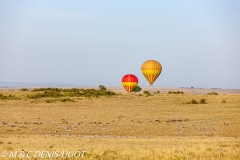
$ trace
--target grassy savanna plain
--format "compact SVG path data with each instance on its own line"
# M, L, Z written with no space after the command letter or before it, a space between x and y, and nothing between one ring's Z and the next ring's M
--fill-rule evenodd
M0 159L113 159L117 159L121 160L130 159L194 159L240 159L240 94L178 94L159 93L151 93L150 95L141 93L133 94L117 93L116 95L111 92L101 93L95 94L94 90L86 94L85 90L57 89L50 89L51 93L45 90L25 90L15 89L11 90L3 88L0 92ZM33 157L37 151L48 151L46 152L86 151L83 157L74 158L66 157L68 155L49 158L44 154L40 157ZM30 157L18 157L21 151L27 153L31 152ZM9 158L9 153L18 151L16 158ZM193 99L199 104L192 104ZM2 152L7 153L6 157L3 156Z

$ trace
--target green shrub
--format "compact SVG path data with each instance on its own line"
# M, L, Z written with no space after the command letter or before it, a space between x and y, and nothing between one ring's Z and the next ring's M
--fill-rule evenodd
M41 93L37 93L32 95L27 95L27 98L32 99L38 99L43 97L45 96Z
M50 88L37 88L32 92L39 92L31 95L27 95L27 98L33 99L48 98L54 98L71 97L87 97L92 98L96 97L97 98L101 96L111 96L116 95L116 93L112 91L110 91L103 89L106 87L99 85L101 86L99 90L95 89L80 89L74 88L68 89Z
M35 88L31 91L34 92L36 92L48 90L53 89L51 88Z
M137 86L133 86L132 91L133 92L139 92L143 89L141 87L136 85Z
M64 95L62 94L61 94L59 90L57 88L55 89L45 90L44 93L38 93L31 95L27 95L27 98L33 99L37 99L45 97L56 98L62 97ZM36 92L35 90L34 92Z

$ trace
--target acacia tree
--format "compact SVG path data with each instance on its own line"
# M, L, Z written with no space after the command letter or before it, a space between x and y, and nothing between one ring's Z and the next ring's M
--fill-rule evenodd
M99 89L102 90L107 90L105 86L101 85L99 85Z

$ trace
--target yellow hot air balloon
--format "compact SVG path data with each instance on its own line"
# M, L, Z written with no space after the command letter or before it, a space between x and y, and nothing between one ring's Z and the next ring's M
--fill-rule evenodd
M143 74L150 84L150 86L151 86L161 73L162 69L162 67L160 63L154 60L149 60L145 62L142 65L141 69Z

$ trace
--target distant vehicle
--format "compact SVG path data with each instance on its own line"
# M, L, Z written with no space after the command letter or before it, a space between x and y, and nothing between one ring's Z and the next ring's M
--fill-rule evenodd
M122 84L124 88L125 88L127 92L131 93L132 91L133 86L137 86L138 82L138 78L134 75L132 74L128 74L122 77Z
M162 71L162 67L160 63L158 61L152 60L147 60L149 61L145 61L142 65L141 69L143 74L150 84L150 86L152 86L155 80L158 78Z

